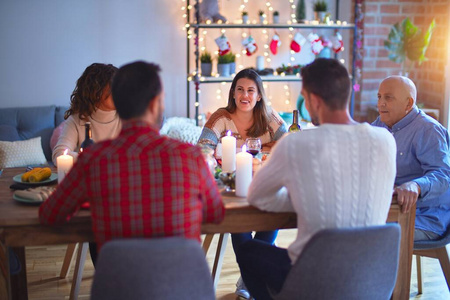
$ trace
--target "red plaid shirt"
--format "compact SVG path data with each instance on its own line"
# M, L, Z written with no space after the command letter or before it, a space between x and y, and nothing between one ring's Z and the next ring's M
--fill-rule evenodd
M40 222L44 224L59 224L70 220L84 202L89 201L93 223L93 229L99 249L107 241L117 238L142 237L182 236L200 241L201 223L219 223L224 218L224 208L219 191L213 177L209 171L199 148L160 135L143 122L133 121L125 124L120 134L116 139L106 141L93 145L79 157L77 162L49 199L42 204L39 211Z

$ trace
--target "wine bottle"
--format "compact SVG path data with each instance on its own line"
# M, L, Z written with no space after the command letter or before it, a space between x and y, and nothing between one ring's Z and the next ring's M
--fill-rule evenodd
M290 131L288 132L296 132L301 130L300 126L298 122L298 110L293 110L293 121L291 125L288 130Z
M95 143L94 142L92 139L92 135L91 124L90 122L86 122L84 126L85 126L85 138L83 142L81 143L79 152L81 153L85 149L91 145Z

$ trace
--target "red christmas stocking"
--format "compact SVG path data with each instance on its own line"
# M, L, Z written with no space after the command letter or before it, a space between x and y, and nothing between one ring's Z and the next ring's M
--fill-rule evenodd
M219 48L219 55L222 56L226 54L231 50L231 46L226 36L224 35L222 35L218 38L214 40Z
M301 51L301 47L306 41L306 39L298 32L295 34L290 46L291 50L297 53Z
M246 50L246 54L247 56L251 56L253 54L257 51L258 47L254 39L250 36L249 37L243 40L242 43Z
M270 50L274 56L275 54L276 56L278 48L281 44L281 42L278 35L276 34L275 33L270 43Z
M341 51L343 51L344 47L344 43L343 43L341 34L338 32L336 32L334 36L331 38L332 48L335 53L337 53Z

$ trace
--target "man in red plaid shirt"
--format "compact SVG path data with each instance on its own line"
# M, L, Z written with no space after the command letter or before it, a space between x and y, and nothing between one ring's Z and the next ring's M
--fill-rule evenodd
M93 229L99 249L107 241L119 238L142 237L181 236L200 241L201 223L220 223L224 216L224 209L219 192L199 148L165 137L160 136L158 130L161 124L164 107L163 88L158 73L161 69L157 65L139 61L121 67L113 79L112 88L113 101L123 125L121 132L116 139L104 141L93 145L80 155L76 163L52 195L40 206L39 217L42 224L59 224L68 221L78 211L82 204L88 201L91 209Z

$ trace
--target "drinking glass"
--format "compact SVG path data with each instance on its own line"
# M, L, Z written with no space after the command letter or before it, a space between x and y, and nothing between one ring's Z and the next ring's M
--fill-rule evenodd
M258 138L247 138L245 141L246 149L247 147L247 152L253 155L254 158L261 150L262 144L260 139Z

